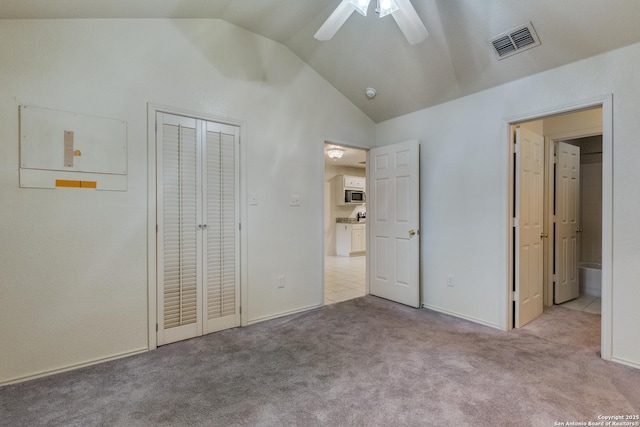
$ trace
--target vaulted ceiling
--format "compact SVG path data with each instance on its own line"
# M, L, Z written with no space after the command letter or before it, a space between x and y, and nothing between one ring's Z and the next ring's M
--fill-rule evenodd
M219 18L281 43L288 47L363 111L376 123L546 70L640 41L640 0L411 0L430 34L425 41L412 47L407 43L392 17L378 18L372 7L367 17L354 13L331 40L322 42L315 40L313 35L341 1L339 0L19 0L1 0L0 19L79 18ZM537 47L499 61L493 53L487 39L530 21L543 44ZM378 95L372 100L367 99L363 90L369 86L377 88Z

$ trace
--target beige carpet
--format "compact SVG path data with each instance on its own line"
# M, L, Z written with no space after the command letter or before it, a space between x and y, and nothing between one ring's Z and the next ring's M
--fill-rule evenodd
M523 329L506 333L424 309L417 310L368 296L292 316L162 347L153 352L0 389L0 426L262 426L554 426L554 422L595 422L601 415L640 414L640 370L604 361L598 357L600 316L556 307Z

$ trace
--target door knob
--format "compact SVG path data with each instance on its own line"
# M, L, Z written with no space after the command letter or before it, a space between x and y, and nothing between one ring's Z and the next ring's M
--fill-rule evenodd
M410 231L409 229L409 234L412 238L416 233L416 230L412 229Z
M548 236L548 234L546 233L541 233L540 238L547 238Z
M581 228L579 228L575 231L579 233L583 231L583 229Z

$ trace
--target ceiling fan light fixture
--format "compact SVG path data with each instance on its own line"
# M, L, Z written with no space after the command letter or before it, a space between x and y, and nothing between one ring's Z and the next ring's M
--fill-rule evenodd
M364 16L368 15L367 14L368 8L369 8L370 0L350 0L350 3L353 8L359 13Z
M377 7L376 11L379 15L380 19L381 18L390 14L391 14L399 9L399 7L395 0L377 0Z

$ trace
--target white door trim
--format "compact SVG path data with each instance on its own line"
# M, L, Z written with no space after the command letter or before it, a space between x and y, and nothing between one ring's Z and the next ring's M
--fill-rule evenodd
M240 127L240 223L247 224L247 208L244 202L244 195L246 195L246 150L242 148L242 144L245 139L245 122L206 114L176 107L152 103L147 103L147 110L147 249L148 329L148 349L152 350L157 348L156 324L157 320L157 259L156 182L156 114L160 112L220 123ZM241 326L246 326L248 322L248 296L246 279L247 265L247 234L245 225L240 229L240 292Z
M325 156L326 144L334 144L342 147L362 150L366 152L366 163L365 172L366 182L369 183L369 153L372 147L366 147L362 146L338 139L330 137L325 137L318 146L319 155L322 160L322 164L321 173L318 181L319 187L316 193L321 195L322 220L320 222L321 252L321 291L320 295L321 299L318 305L320 307L325 306L325 255L326 251L325 240L325 218L324 213L326 208L324 195L325 187L325 164L326 160ZM370 249L369 244L369 227L366 227L366 239L365 262L365 294L368 295L370 291L369 286L369 274L368 270ZM365 188L365 194L368 190L368 183ZM369 206L367 209L367 216L369 216Z
M512 178L514 173L513 160L513 149L510 136L511 126L519 123L536 120L559 114L569 113L591 108L601 107L603 116L602 133L603 162L602 181L603 185L602 238L602 302L601 325L601 358L607 360L612 360L612 300L613 224L613 97L611 93L579 102L537 112L510 117L504 119L503 132L509 148L505 151L507 155L508 176ZM505 223L507 227L507 251L508 255L504 297L501 304L504 315L504 329L508 330L512 328L513 310L512 302L513 297L511 288L514 268L512 260L513 248L511 209L513 205L513 180L509 178L507 196L507 210Z

